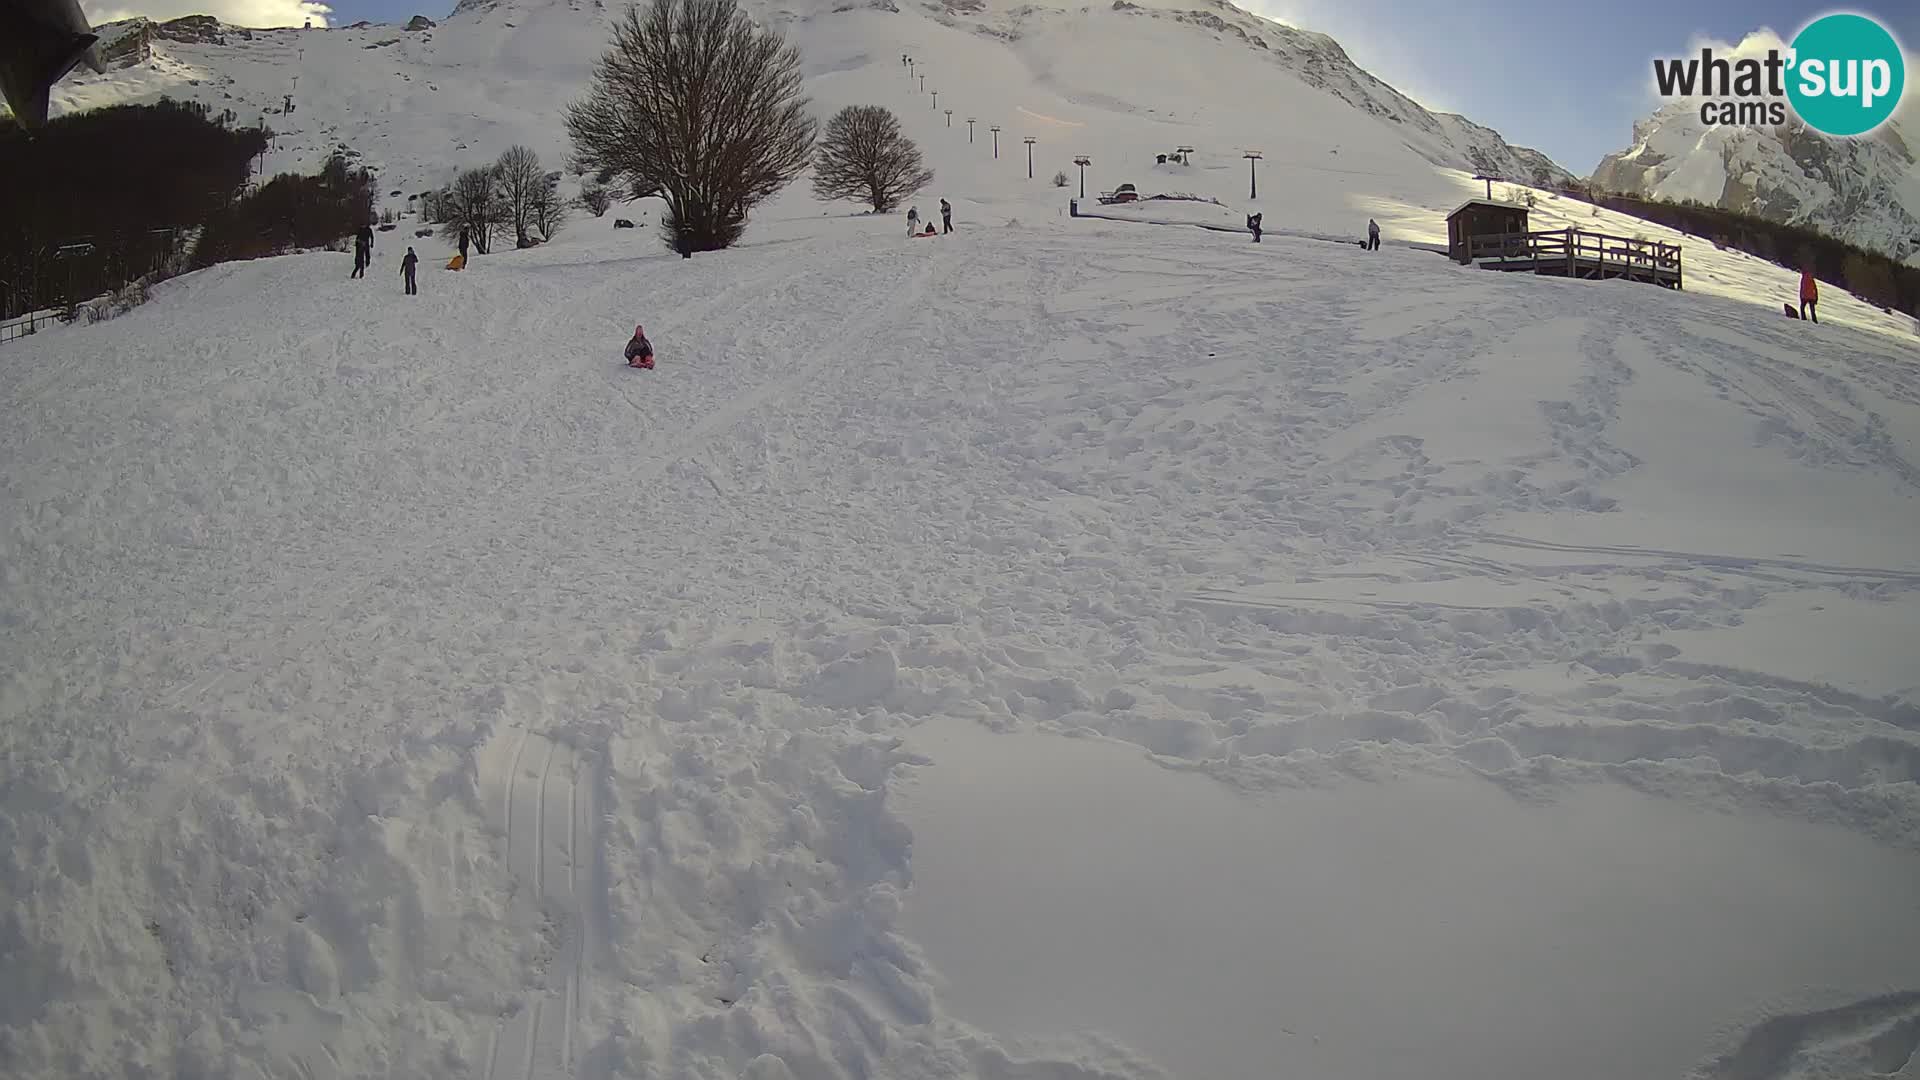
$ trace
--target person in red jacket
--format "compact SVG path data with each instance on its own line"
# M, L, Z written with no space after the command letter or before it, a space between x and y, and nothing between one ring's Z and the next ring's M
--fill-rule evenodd
M1810 267L1804 267L1801 276L1799 297L1800 301L1800 315L1802 319L1807 319L1817 323L1817 311L1818 287Z

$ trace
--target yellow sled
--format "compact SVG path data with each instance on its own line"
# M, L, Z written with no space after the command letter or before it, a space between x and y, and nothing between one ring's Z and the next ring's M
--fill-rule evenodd
M466 261L465 256L457 255L446 264L446 269L453 270L463 270Z

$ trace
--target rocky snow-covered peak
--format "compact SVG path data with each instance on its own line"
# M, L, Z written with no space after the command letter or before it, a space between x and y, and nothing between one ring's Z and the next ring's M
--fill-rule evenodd
M1650 197L1698 201L1782 222L1803 225L1906 261L1920 261L1920 170L1916 161L1911 120L1904 132L1899 118L1868 138L1840 139L1823 136L1797 122L1769 128L1702 125L1693 105L1676 101L1635 124L1632 146L1603 160L1593 175L1595 185Z

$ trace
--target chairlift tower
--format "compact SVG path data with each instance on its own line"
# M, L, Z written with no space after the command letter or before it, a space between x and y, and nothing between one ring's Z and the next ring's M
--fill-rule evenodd
M993 157L996 161L998 157L998 141L997 136L1001 129L998 125L989 127L993 137Z
M1035 137L1025 137L1023 141L1026 145L1027 149L1027 159L1029 180L1034 177L1033 153L1033 146L1037 140Z
M1083 155L1074 157L1074 162L1079 168L1079 197L1084 199L1086 194L1085 181L1085 168L1091 164L1090 157Z
M1247 150L1243 156L1249 161L1250 173L1250 200L1257 199L1257 161L1263 157L1262 152L1258 150Z

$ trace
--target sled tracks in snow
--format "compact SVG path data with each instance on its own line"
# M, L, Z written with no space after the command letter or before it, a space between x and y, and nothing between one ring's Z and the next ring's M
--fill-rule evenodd
M603 886L599 856L596 770L591 758L548 736L521 728L497 734L481 751L478 762L479 793L488 825L501 837L514 885L512 904L515 925L529 927L542 938L535 950L536 974L517 1009L502 1016L481 1048L476 1080L531 1080L574 1075L576 1061L575 1018L580 1008L587 962L593 948L599 909L592 899Z

